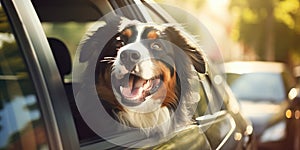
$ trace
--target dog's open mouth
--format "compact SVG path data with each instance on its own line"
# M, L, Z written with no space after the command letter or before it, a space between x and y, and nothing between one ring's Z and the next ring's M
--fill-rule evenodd
M145 98L153 94L158 90L162 83L162 81L161 76L157 76L150 79L145 79L135 74L129 73L125 75L123 79L120 80L120 92L123 98L122 99L122 103L129 106L136 106L140 104L145 101Z

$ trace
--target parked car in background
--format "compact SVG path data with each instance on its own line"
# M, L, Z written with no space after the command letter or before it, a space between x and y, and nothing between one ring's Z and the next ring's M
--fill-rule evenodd
M78 58L75 54L81 38L92 24L106 24L106 20L99 21L98 19L109 13L144 22L154 19L164 23L174 22L172 16L153 1L140 0L36 0L0 0L0 104L0 150L13 149L36 150L34 149L72 150L81 149L85 150L96 149L125 149L124 145L133 146L148 139L142 139L129 131L125 134L114 135L108 140L95 133L86 123L78 111L74 99L74 82L71 76L73 62ZM240 114L240 110L236 100L224 79L217 73L218 69L212 64L208 64L209 68L206 74L197 74L199 78L200 92L201 99L194 115L195 123L187 128L177 131L157 145L151 145L156 149L253 149L253 129L251 123ZM125 142L123 146L109 141ZM100 116L96 121L105 122ZM57 29L55 33L48 28ZM144 143L146 148L148 143Z
M297 81L297 83L299 83L300 75L300 65L295 67L294 68L293 72L295 77Z
M286 109L288 105L288 94L289 90L293 87L295 83L292 75L287 69L283 63L273 62L249 61L237 61L233 62L229 62L225 63L225 70L227 77L227 81L233 92L239 101L242 111L246 117L249 117L253 124L254 132L258 138L260 142L275 141L282 140L285 136L285 129L286 125L284 120L285 118L284 114Z
M298 66L294 68L294 77L297 79L295 87L290 90L288 96L288 105L284 112L284 120L286 125L285 132L285 138L279 141L274 142L274 141L262 143L258 146L258 150L263 150L270 149L274 150L291 149L295 150L300 149L300 120L300 66Z

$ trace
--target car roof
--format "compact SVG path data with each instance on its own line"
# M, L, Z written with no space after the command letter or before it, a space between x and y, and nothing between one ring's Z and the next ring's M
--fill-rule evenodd
M265 72L280 73L284 71L285 66L283 63L277 62L256 61L255 61L234 61L230 62L226 62L224 65L226 74L227 73L235 73L239 74L250 73L261 72Z
M99 19L104 14L98 8L95 3L89 0L32 0L33 5L39 17L42 22L65 22L72 21L81 22L94 21ZM99 1L101 0L96 0Z

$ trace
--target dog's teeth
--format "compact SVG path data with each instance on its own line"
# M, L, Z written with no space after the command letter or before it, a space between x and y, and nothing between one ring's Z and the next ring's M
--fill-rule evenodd
M146 90L150 88L151 86L151 80L147 80L145 84L143 86L144 90Z

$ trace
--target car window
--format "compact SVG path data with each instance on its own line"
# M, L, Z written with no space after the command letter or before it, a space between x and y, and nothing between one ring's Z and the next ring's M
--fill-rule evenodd
M94 23L96 22L76 22L56 23L47 22L42 24L46 33L47 37L55 37L62 40L67 46L70 52L72 59L79 59L74 57L77 49L77 47L80 43L81 38L84 36L87 29L95 26ZM213 114L224 109L221 108L223 101L220 96L216 91L216 90L205 74L203 78L202 88L200 88L200 93L201 99L198 105L197 111L196 112L195 117L201 116L209 114ZM164 23L166 22L158 13L154 11L149 7L147 7L147 13L155 23ZM87 144L96 138L97 143L98 142L103 140L96 136L88 135L84 137L79 137L81 145ZM125 7L123 10L130 18L130 12L128 15ZM77 125L78 131L83 128ZM102 24L106 24L103 21ZM215 134L218 135L220 134Z
M54 38L59 40L65 44L69 52L71 59L74 60L75 58L76 51L79 44L85 33L90 27L94 25L94 22L77 22L73 21L75 22L43 22L42 25L47 37L50 38ZM71 81L71 73L68 76L67 74L64 78L66 82Z
M229 82L233 92L237 98L241 100L256 101L267 100L275 102L279 102L285 99L285 92L286 94L285 86L283 82L281 74L277 73L248 73L250 74L245 74L241 75L233 74L235 75L228 74L228 78L232 80L233 81Z
M203 85L204 84L200 84L201 87L199 91L200 95L200 100L197 106L197 107L194 117L195 115L195 118L202 116L206 114L208 113L206 112L210 112L208 108L208 98L206 94L205 95L205 91ZM201 82L203 82L202 80Z
M43 118L34 86L32 81L22 54L10 27L6 16L0 4L0 149L21 149L25 150L29 149L33 150L44 149L49 149Z
M70 52L71 57L75 56L75 54L77 47L80 42L81 39L87 30L92 24L92 22L43 22L42 25L47 37L54 37L62 40L67 46Z
M208 76L209 75L201 75L201 81L203 88L205 92L207 104L209 114L213 114L220 111L225 109L223 104L224 102L221 96L217 90L212 83Z
M208 139L213 149L218 149L222 146L221 142L227 140L228 136L228 135L232 134L235 125L233 121L232 120L232 116L228 113L227 112L225 106L226 100L227 102L229 98L225 91L221 94L221 88L215 88L216 85L213 84L208 75L204 74L199 74L199 76L201 80L201 85L202 87L200 91L201 99L198 105L197 111L196 112L198 116L197 116L196 120L199 125L204 132L205 132Z

